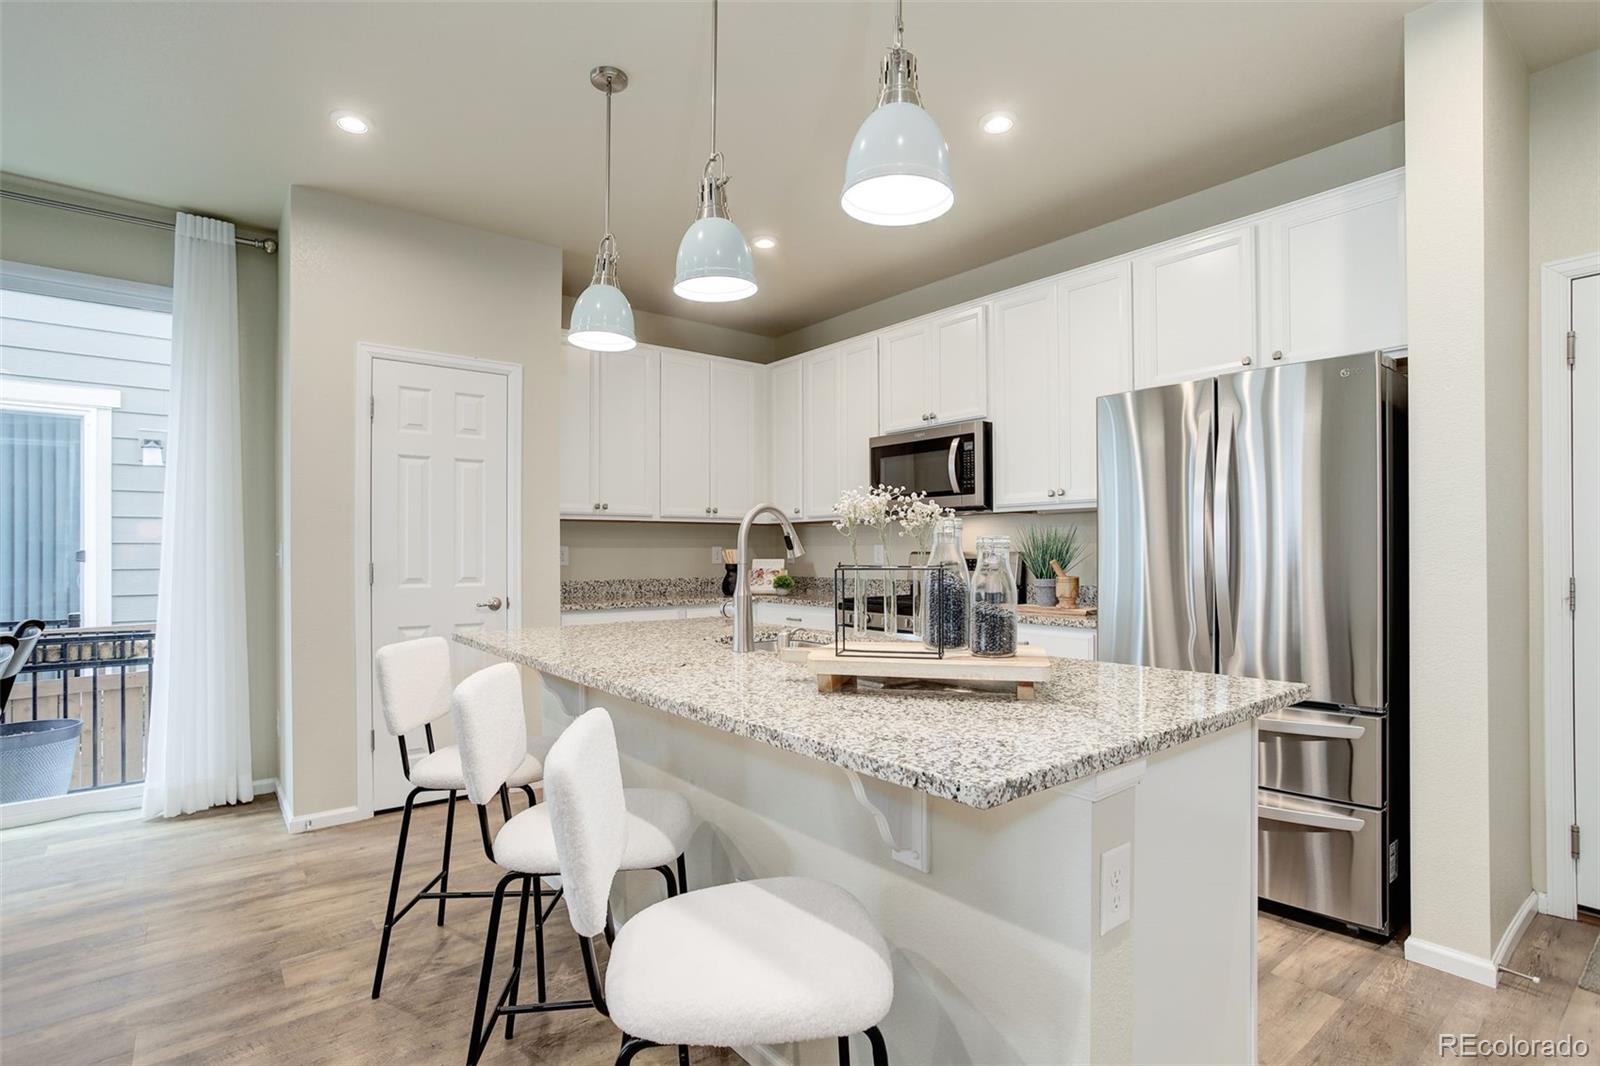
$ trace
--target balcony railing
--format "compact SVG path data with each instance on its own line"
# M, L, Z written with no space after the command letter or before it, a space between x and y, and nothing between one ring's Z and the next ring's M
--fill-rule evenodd
M8 722L70 717L82 720L84 727L70 788L71 792L143 781L148 731L155 627L143 625L82 629L47 629L40 637L28 662L22 669L0 718Z

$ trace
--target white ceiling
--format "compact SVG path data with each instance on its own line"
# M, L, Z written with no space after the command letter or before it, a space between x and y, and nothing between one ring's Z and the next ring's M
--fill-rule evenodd
M925 101L950 142L958 201L944 219L902 231L854 223L836 204L848 140L875 99L876 66L892 27L889 3L724 2L720 145L728 161L732 215L748 235L774 233L780 247L758 255L759 296L735 305L692 305L670 294L675 245L691 218L708 136L709 2L409 4L0 4L0 166L11 173L274 227L289 184L309 184L562 247L569 293L585 286L599 233L603 98L586 81L596 62L625 67L633 85L617 99L613 223L622 254L622 283L636 307L776 335L1401 119L1401 20L1418 2L1067 3L915 2L907 5L907 44L919 57ZM1505 19L1534 69L1597 46L1600 4L1506 4ZM327 116L336 107L360 111L375 127L365 139L337 133ZM979 133L978 117L998 107L1017 113L1016 131L1000 139Z

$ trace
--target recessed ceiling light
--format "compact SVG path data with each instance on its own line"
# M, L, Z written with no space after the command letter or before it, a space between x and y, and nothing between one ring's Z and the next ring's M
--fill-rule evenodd
M1015 117L1009 113L997 110L986 115L981 119L981 127L984 132L993 135L1003 134L1011 131L1015 124Z
M777 243L775 237L762 235L753 239L752 243L753 247L763 250L770 250L776 247Z
M332 113L331 118L335 125L341 130L347 133L359 135L368 133L371 127L369 122L363 117L353 112L341 110Z

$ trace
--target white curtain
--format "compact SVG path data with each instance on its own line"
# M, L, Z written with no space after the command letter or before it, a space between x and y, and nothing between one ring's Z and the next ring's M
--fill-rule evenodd
M143 813L147 818L170 817L252 798L244 587L239 367L234 229L231 223L179 213L176 223L169 431L162 514L159 591Z

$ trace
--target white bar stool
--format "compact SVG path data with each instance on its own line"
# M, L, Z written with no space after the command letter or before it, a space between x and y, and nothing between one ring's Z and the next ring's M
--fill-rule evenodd
M469 1066L476 1064L502 1015L506 1018L505 1039L512 1039L516 1015L593 1007L595 999L547 1001L543 923L566 888L559 888L546 909L541 878L558 875L560 868L549 804L534 806L510 818L491 836L486 804L497 794L504 800L512 771L516 768L515 753L526 748L527 737L518 667L505 662L485 669L465 679L452 694L452 709L460 744L467 796L478 808L481 838L487 858L508 871L496 886L488 927L467 1059ZM662 875L669 899L687 887L684 851L695 828L692 812L682 796L667 790L639 788L620 789L620 771L614 763L609 770L619 778L619 817L625 826L626 844L618 853L616 869L627 871L654 870ZM490 1009L488 1002L500 916L507 889L520 879L522 887L512 972ZM531 891L534 906L537 1001L519 1004L517 998Z
M865 1032L875 1066L887 1066L887 1050L878 1026L894 999L890 951L861 904L839 886L812 878L784 877L737 882L678 895L645 909L623 925L613 944L602 989L592 939L607 929L610 890L631 838L614 731L607 711L596 708L584 714L565 730L546 758L546 812L552 825L570 920L578 934L592 999L625 1034L616 1062L623 1066L645 1047L679 1045L679 1062L686 1062L683 1045L732 1047L837 1038L840 1063L849 1063L849 1034Z
M421 900L438 900L437 924L443 926L447 899L492 898L492 891L449 891L449 868L455 806L458 793L465 788L461 753L456 745L436 749L431 725L449 713L451 689L449 645L442 637L429 637L388 644L375 654L377 682L387 731L398 740L402 769L412 788L405 801L371 997L379 999L393 926ZM412 812L417 797L428 792L449 792L441 869L408 903L396 910ZM539 737L507 778L510 785L524 790L531 807L536 801L533 785L543 778L543 757L553 740ZM429 753L412 765L404 734L420 727L424 730ZM505 816L510 817L508 797Z

